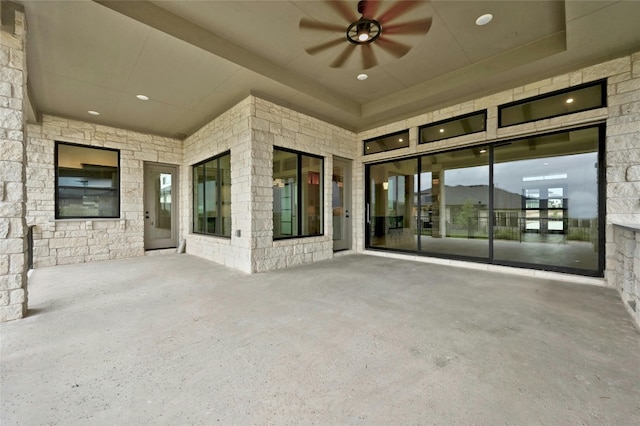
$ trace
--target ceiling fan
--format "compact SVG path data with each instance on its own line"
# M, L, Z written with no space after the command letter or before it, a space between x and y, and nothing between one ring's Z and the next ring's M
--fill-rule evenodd
M329 23L306 18L302 18L299 23L299 29L304 30L324 31L336 34L336 38L327 42L312 46L305 49L308 54L315 55L327 50L345 44L344 48L330 64L331 68L339 68L344 66L352 54L359 48L361 52L362 69L368 69L377 65L378 61L373 46L379 47L383 51L399 59L408 53L413 46L392 40L393 35L425 35L429 30L433 19L429 17L394 24L393 21L421 6L427 0L403 1L397 1L385 11L378 14L381 1L373 0L360 0L357 6L357 11L361 16L359 17L346 1L326 1L325 3L336 11L347 22L343 24Z

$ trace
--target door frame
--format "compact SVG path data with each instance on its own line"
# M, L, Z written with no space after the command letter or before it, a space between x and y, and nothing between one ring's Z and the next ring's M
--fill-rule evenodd
M144 224L143 229L144 251L151 250L173 248L178 248L179 224L179 166L174 164L150 162L144 162L143 169L143 200ZM164 242L154 244L155 240L151 240L149 229L150 227L148 215L148 204L154 197L148 192L154 189L150 187L149 174L151 170L170 172L172 176L171 185L171 237L163 240Z

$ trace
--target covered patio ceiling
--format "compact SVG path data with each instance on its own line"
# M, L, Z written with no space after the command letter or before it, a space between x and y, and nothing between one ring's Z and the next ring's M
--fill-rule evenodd
M330 24L349 25L339 8L325 1L18 1L26 11L28 27L27 59L31 122L43 113L183 139L251 93L353 131L365 130L410 116L556 75L640 50L640 32L637 25L640 9L639 1L421 1L398 15L392 23L400 25L418 19L431 19L431 29L424 35L401 35L393 39L412 48L399 59L374 46L378 64L367 70L368 80L356 80L363 67L357 52L340 68L329 67L348 44L346 40L311 56L305 49L346 37L339 31L314 31L298 27L301 19ZM485 26L475 25L477 16L493 13L493 20ZM383 1L376 5L378 15L394 7L395 2ZM339 2L356 16L357 1ZM148 95L149 101L137 100L136 95ZM98 116L88 115L89 110L100 112Z

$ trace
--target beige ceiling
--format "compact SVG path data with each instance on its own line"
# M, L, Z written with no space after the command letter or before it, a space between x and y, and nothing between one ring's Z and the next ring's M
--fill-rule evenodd
M345 35L298 28L302 18L348 26L348 22L324 1L242 1L17 1L24 5L29 29L27 51L30 95L35 111L151 133L179 137L187 136L251 93L354 131L360 131L417 114L640 50L640 1L505 1L462 1L454 0L422 2L414 10L394 20L394 24L431 16L432 26L426 35L395 36L394 40L413 46L400 60L373 46L380 64L368 70L366 82L355 79L361 67L357 51L343 69L328 67L348 42L311 57L304 49ZM495 19L485 27L476 26L474 20L483 13L492 13ZM378 9L380 14L396 2L382 1ZM134 98L139 93L152 98L145 102ZM344 1L355 13L357 1ZM97 118L86 113L89 109L101 112Z

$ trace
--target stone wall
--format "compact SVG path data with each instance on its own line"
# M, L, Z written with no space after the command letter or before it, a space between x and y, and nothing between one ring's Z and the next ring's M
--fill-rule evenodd
M611 242L613 246L613 252L609 254L613 262L614 266L608 272L608 282L619 291L627 309L639 326L640 324L640 225L631 226L614 224L612 233L613 237Z
M334 156L350 159L356 159L358 146L354 142L353 133L292 110L258 98L252 98L254 105L253 114L251 118L252 141L251 152L253 162L251 168L251 184L252 210L254 214L251 231L253 237L252 246L252 272L259 272L327 259L333 257L333 237L331 183ZM273 241L273 146L320 156L324 158L324 190L323 194L324 210L324 236L308 237ZM354 192L352 196L352 217L359 215L362 208L362 202ZM353 175L360 176L354 164Z
M27 304L27 229L25 218L25 203L26 199L25 178L25 125L26 103L25 84L27 77L26 73L25 44L26 25L24 13L14 4L2 3L2 7L8 8L2 12L2 29L0 33L0 221L0 322L21 318L26 314Z
M154 162L182 165L182 141L139 133L116 128L82 122L45 115L41 124L28 124L27 165L27 189L28 197L26 218L29 225L34 225L34 267L38 267L139 256L144 255L143 167L145 162ZM55 176L54 153L56 141L75 143L95 147L106 147L120 150L120 165L121 217L117 219L55 219Z
M245 272L251 272L251 223L252 219L251 202L251 178L252 162L250 121L252 113L252 98L248 97L189 137L184 142L184 164L181 176L181 226L183 235L186 235L186 249L187 253L199 256ZM231 168L231 195L232 237L228 238L196 234L192 232L193 181L192 166L202 161L220 154L230 150ZM240 236L235 232L240 230Z

